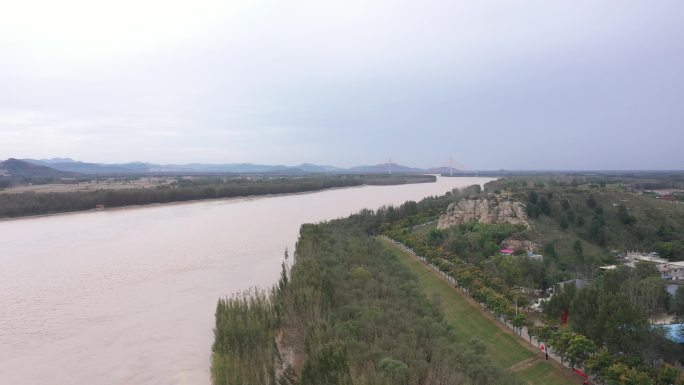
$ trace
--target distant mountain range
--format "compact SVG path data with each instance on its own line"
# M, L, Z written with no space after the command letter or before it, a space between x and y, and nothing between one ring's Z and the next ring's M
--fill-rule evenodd
M13 176L69 177L79 174L139 174L162 173L342 173L365 174L381 174L389 172L389 164L367 165L345 168L307 163L294 166L253 164L249 163L205 164L201 163L183 164L158 164L142 162L136 162L117 164L88 163L66 158L40 159L41 160L29 159L18 160L12 158L0 163L0 175ZM448 173L450 168L440 168L422 169L391 163L391 169L393 173Z
M60 171L54 168L21 160L11 158L0 163L0 177L38 177L59 178L74 177L79 175L71 172Z

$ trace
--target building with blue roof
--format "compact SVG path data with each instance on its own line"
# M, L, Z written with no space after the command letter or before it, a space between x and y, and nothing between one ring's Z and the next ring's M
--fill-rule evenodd
M675 324L661 325L664 332L664 337L673 342L680 344L684 344L684 324L679 323Z

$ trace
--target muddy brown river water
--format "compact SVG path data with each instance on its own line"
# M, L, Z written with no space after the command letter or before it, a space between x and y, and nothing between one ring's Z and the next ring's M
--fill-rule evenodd
M301 194L207 201L0 221L0 384L28 385L118 384L208 384L215 304L219 297L255 286L268 287L277 280L284 249L293 250L301 224L346 216L363 208L375 209L384 204L397 204L443 193L455 187L486 183L488 178L438 178L437 183L393 186L365 186Z

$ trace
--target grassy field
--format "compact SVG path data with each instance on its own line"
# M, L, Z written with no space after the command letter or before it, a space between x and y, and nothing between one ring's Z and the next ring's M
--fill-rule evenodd
M421 288L426 295L431 298L439 298L446 321L454 328L454 332L461 341L466 342L477 336L487 347L487 353L496 364L503 368L507 368L538 355L521 344L522 342L504 331L491 320L486 317L474 306L455 292L452 287L427 268L415 258L387 240L379 239L382 244L393 253L418 277ZM569 373L561 372L548 363L541 361L529 368L517 373L530 384L544 384L557 385L576 384L580 383L577 379L573 379Z
M550 364L546 362L538 362L537 364L527 369L517 372L518 376L529 384L532 385L555 385L578 384L582 382L579 378L568 378L569 373L561 373Z

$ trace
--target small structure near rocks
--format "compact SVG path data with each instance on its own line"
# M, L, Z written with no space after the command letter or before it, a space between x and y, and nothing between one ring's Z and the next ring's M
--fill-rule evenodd
M571 280L560 282L557 285L562 288L563 287L567 285L574 284L574 286L578 289L584 288L585 287L589 285L589 281L588 281L581 279L571 279Z
M531 259L541 261L544 259L543 255L532 252L528 252L527 257Z
M539 250L543 247L538 243L533 242L529 240L511 237L511 238L504 239L501 243L501 246L507 248L517 251L519 250L528 253L534 253Z

